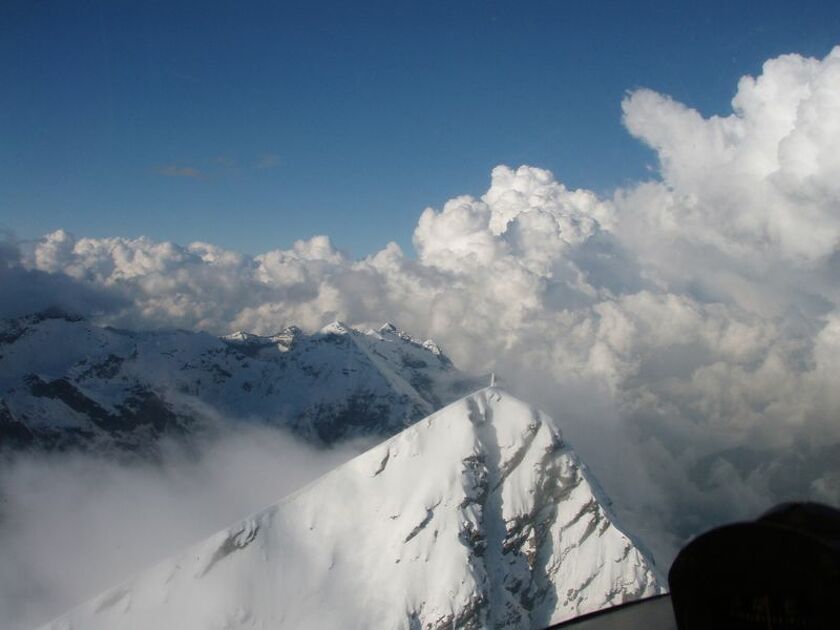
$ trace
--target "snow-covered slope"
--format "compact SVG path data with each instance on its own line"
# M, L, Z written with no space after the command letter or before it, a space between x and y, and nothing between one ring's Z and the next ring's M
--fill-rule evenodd
M270 338L238 333L221 339L207 334L179 331L141 333L100 327L85 320L59 313L45 313L0 323L0 447L39 446L43 448L88 447L146 450L162 435L184 435L221 420L255 421L288 426L306 438L326 443L361 435L389 436L476 387L474 381L456 370L433 342L418 342L389 324L377 331L360 331L336 322L312 335L291 327Z
M600 608L661 592L652 563L618 527L586 470L547 416L496 388L488 388L457 401L337 469L274 506L214 536L78 608L47 626L51 630L308 628L536 628Z

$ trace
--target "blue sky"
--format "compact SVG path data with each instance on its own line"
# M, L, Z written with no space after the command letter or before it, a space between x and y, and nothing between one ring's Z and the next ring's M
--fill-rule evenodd
M740 75L758 73L764 60L787 51L822 57L840 40L840 3L724 2L306 2L190 3L110 1L38 2L3 2L0 25L0 225L25 239L62 227L80 236L140 236L185 243L199 239L251 253L288 246L296 239L326 232L339 247L361 257L394 240L409 251L412 229L421 210L461 193L480 194L486 189L492 166L528 164L547 168L568 185L607 193L623 183L649 176L653 156L621 127L620 102L626 90L644 86L666 93L706 114L726 113Z

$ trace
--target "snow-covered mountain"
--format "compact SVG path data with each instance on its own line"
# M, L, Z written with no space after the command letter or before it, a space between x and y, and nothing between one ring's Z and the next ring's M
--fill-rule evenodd
M493 386L458 400L273 506L221 532L122 585L108 591L46 626L50 630L172 629L319 628L536 628L610 605L662 592L653 563L615 523L604 497L550 418Z
M287 426L308 439L324 443L361 435L390 436L475 388L476 382L458 371L433 342L416 340L387 324L377 331L353 329L337 322L312 335L293 327L267 338L240 332L223 338L186 331L134 332L104 327L63 313L42 313L0 323L0 447L36 446L48 449L75 447L145 451L153 448L160 436L177 436L208 428L221 421L251 421Z

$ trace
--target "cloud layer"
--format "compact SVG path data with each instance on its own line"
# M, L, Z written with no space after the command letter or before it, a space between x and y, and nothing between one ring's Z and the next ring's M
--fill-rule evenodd
M361 443L331 450L317 450L280 431L240 427L237 432L199 444L189 454L174 446L158 463L122 462L78 454L26 455L0 460L0 608L3 612L2 627L22 630L39 626L76 605L191 544L276 501L359 453Z
M225 333L240 329L269 334L291 323L313 330L337 318L362 325L392 320L415 335L435 338L459 366L472 370L498 370L521 396L529 396L559 419L627 519L667 561L684 538L719 520L751 516L775 501L799 495L840 503L840 465L815 467L790 486L769 483L786 455L818 462L825 445L840 442L840 394L834 384L840 363L840 152L840 47L820 61L789 54L766 62L759 77L742 77L729 115L708 117L662 94L643 89L629 93L622 104L626 129L657 152L660 177L617 190L610 199L566 187L546 170L526 166L494 168L489 189L479 198L462 195L422 214L414 231L415 260L393 243L364 260L350 260L323 235L254 258L202 242L183 246L146 240L77 238L60 230L22 247L20 273L38 273L73 282L110 300L104 322L133 327L171 326Z

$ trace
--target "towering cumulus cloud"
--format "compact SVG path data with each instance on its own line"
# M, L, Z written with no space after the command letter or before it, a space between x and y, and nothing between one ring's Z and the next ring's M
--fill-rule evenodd
M462 196L422 213L414 233L416 260L392 244L364 260L350 260L321 235L253 258L200 242L184 246L145 240L76 238L60 230L22 248L22 266L28 270L63 275L118 304L102 316L103 321L130 326L174 326L226 333L239 328L269 334L290 323L313 329L337 318L364 325L391 319L418 336L436 338L462 368L499 371L516 391L540 404L567 426L567 433L618 502L616 507L666 561L683 538L719 520L751 515L774 501L796 496L840 502L840 394L835 384L840 362L840 151L840 47L821 60L788 55L767 61L760 76L741 79L729 115L708 117L649 89L631 92L622 103L626 128L659 155L659 178L617 190L611 199L567 188L547 171L532 167L494 168L490 188L481 198Z

